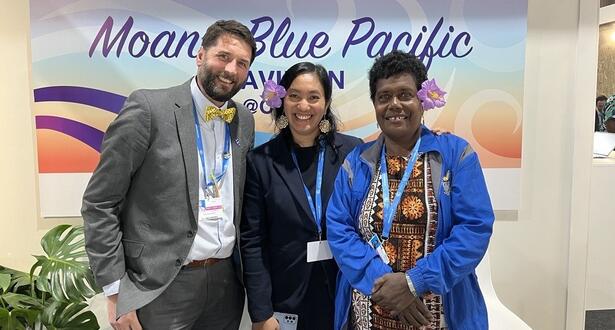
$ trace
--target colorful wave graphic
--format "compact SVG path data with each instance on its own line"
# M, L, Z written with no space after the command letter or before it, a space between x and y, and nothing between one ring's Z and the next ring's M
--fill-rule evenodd
M34 90L35 108L35 122L37 133L39 168L39 173L88 173L94 170L98 162L104 133L110 123L120 111L127 97L98 89L76 86L49 86L40 88ZM373 121L373 115L369 113L342 124L342 130L349 134L361 137L367 141L372 140L377 137L378 131ZM256 146L269 141L273 135L273 126L269 117L257 115L255 141Z
M52 114L44 114L44 111L36 111L35 120L37 136L39 167L39 173L73 173L92 172L97 164L106 125L103 129L76 120ZM33 90L35 103L42 104L56 102L77 104L112 113L114 117L120 110L125 100L124 96L96 89L76 86L51 86ZM91 108L78 108L78 111L87 111ZM87 113L82 116L88 117Z
M261 75L282 71L301 60L317 61L338 76L344 73L344 84L333 90L333 107L342 123L341 131L367 140L374 140L380 132L375 122L366 74L373 61L367 54L368 44L388 50L392 47L383 35L390 33L395 38L407 32L417 41L424 25L430 32L441 16L446 22L439 36L451 31L445 52L451 52L451 42L461 30L472 34L472 54L466 57L449 56L435 59L428 73L448 91L448 103L444 109L425 113L425 124L451 131L469 141L479 155L484 168L520 168L521 159L524 50L527 31L527 1L492 0L396 1L387 3L342 0L321 2L317 9L310 2L267 0L252 2L201 0L103 2L41 0L31 1L32 73L40 173L92 172L96 166L104 133L121 108L128 93L138 88L161 88L182 83L195 73L195 62L183 48L177 57L153 56L132 56L130 51L138 51L141 44L152 44L162 31L185 32L196 31L200 32L214 20L232 17L249 26L264 13L272 18L271 27L263 23L255 35L263 35L270 27L271 33L263 42L264 52L257 57L251 68L255 78L252 85L241 90L234 99L238 101L257 100L262 88ZM330 53L323 58L277 57L286 41L294 48L303 32L310 37L322 31L329 37ZM115 22L110 37L120 36L120 29L130 17L134 22L123 43L118 40L106 57L101 42L91 54L90 49L103 24L110 16ZM255 112L256 146L270 140L273 130L271 117L263 110ZM345 57L341 55L357 19L373 18L373 34L365 24L357 32L357 36L365 34L367 39L353 46ZM286 34L281 24L285 17L293 21ZM286 35L274 50L273 35ZM149 35L149 42L136 38ZM156 40L160 46L168 39ZM294 41L287 40L292 33L295 37ZM427 32L422 40L429 40ZM240 3L242 11L235 10Z
M39 167L40 173L91 173L97 165L105 130L121 109L126 97L97 89L74 86L50 86L35 90L35 120L37 132ZM492 90L484 90L467 99L456 111L438 110L426 112L425 121L428 126L451 131L466 138L480 155L483 166L487 168L512 168L520 166L521 148L521 107L512 96L502 91ZM372 111L367 110L355 117L344 120L341 124L341 132L362 138L366 142L376 138L380 132L375 122ZM269 141L273 133L273 126L270 117L262 114L256 114L255 146Z

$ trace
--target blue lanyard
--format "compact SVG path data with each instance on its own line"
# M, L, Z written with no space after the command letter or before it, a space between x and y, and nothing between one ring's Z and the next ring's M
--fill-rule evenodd
M321 190L322 186L322 179L324 168L324 163L325 147L320 144L319 151L317 173L316 181L315 194L316 203L315 204L301 174L301 172L294 149L291 148L291 155L294 163L298 171L311 211L314 220L317 226L319 235L320 236L322 232L321 224L322 206Z
M381 154L380 174L382 183L382 192L384 205L383 216L383 223L382 240L388 240L392 226L393 218L399 204L404 191L409 181L410 175L412 172L416 161L418 157L418 152L421 139L420 135L414 147L411 152L411 155L395 195L392 204L390 200L390 193L387 169L385 146L383 143Z
M228 167L230 146L230 129L229 124L225 123L225 137L223 159L223 167L221 172L219 175L215 176L214 181L209 182L209 177L206 170L205 163L204 149L203 140L200 127L199 118L195 107L193 107L195 121L196 135L197 148L200 160L201 168L203 175L203 183L206 185L202 187L205 193L208 187L214 185L222 179L226 173ZM204 201L200 201L199 204L204 208ZM215 154L214 156L214 165L215 163Z

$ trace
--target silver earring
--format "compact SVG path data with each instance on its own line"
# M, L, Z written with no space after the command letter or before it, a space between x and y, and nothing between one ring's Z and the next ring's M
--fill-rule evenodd
M320 131L324 134L327 134L331 129L331 124L329 120L324 118L319 122L319 127Z
M283 114L277 118L275 124L276 128L281 131L283 129L287 127L289 123L288 120L288 118Z

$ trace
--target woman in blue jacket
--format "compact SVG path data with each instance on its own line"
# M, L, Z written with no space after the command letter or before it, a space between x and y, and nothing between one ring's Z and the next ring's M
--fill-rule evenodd
M421 124L424 109L443 105L443 92L428 79L425 67L414 55L394 51L376 60L369 72L370 92L377 121L382 133L377 140L357 147L348 155L338 174L327 210L328 239L333 255L341 270L338 276L335 309L335 329L407 329L408 325L433 329L487 329L486 308L474 271L486 251L491 234L494 216L478 157L466 141L451 134L435 135Z

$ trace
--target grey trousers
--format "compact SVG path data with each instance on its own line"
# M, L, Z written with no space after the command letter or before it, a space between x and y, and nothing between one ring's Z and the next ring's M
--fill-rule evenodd
M244 298L244 290L237 278L231 258L229 258L208 266L191 268L182 268L177 276L162 294L150 303L137 311L137 315L144 330L195 329L222 329L235 330L239 328L243 310Z

